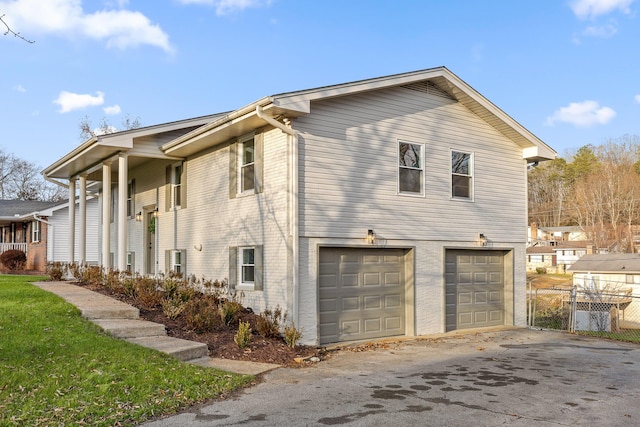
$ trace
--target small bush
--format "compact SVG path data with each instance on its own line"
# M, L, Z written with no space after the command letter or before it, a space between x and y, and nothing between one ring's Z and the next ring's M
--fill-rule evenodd
M224 301L219 307L219 312L221 319L222 323L228 326L232 324L236 317L237 313L242 310L242 305L235 301Z
M278 305L273 311L267 308L259 314L256 325L257 332L264 337L278 337L280 334L280 324L286 320L286 314L283 315L282 310Z
M163 313L170 319L176 319L184 310L187 305L187 301L184 301L178 297L174 296L174 297L167 299L163 299L161 305L162 303Z
M65 268L62 263L58 262L48 262L46 269L46 273L49 277L51 281L61 281L65 273Z
M545 274L547 273L547 269L543 267L537 267L536 269L536 273L539 274Z
M221 324L221 318L217 309L217 305L213 299L205 296L193 298L186 303L183 311L183 315L187 325L197 333L210 332L212 331Z
M162 294L158 289L158 285L154 278L143 276L135 276L133 281L134 285L134 297L136 302L143 308L149 310L154 308L161 304L163 299Z
M4 266L8 269L12 271L18 270L22 270L26 263L26 255L22 250L11 249L13 250L8 250L0 254L0 260Z
M296 329L294 322L289 323L291 324L285 326L284 329L283 334L285 342L290 348L295 348L298 342L302 336L302 329Z
M241 321L239 324L238 331L234 337L234 341L238 346L239 348L243 349L248 346L251 339L252 330L250 326L249 322L245 322Z

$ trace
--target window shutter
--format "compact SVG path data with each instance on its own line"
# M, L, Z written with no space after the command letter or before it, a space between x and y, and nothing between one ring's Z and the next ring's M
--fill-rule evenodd
M228 284L230 289L235 289L237 285L238 273L238 247L229 247L229 271Z
M187 163L186 161L182 163L181 186L181 196L180 205L181 209L185 209L187 206Z
M165 250L165 269L164 267L165 274L168 274L170 272L171 268L171 250Z
M171 185L172 179L171 181L172 171L172 165L168 165L166 168L165 193L165 212L170 210L171 206Z
M254 140L255 155L254 162L254 185L255 193L263 193L263 174L264 166L263 168L264 160L264 133L260 133L255 135Z
M259 245L254 247L254 290L263 290L263 245Z
M232 199L236 197L237 189L237 149L238 145L236 142L232 142L229 147L230 148L229 163L229 197Z

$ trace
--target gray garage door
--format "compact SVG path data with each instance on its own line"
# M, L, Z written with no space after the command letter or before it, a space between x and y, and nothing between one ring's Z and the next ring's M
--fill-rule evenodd
M401 335L405 333L405 296L404 251L399 249L325 248L321 248L319 256L319 290L320 344L326 344L335 342L376 338L388 336Z
M447 250L446 255L446 331L452 330L503 325L505 316L504 297L505 272L504 251L454 250Z

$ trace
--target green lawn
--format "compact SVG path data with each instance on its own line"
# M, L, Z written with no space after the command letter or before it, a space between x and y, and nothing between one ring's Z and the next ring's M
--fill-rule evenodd
M82 318L78 310L60 298L28 283L44 277L14 276L0 276L0 426L20 425L39 426L64 425L90 425L94 426L135 425L154 417L177 412L199 402L214 398L250 382L253 377L231 374L214 369L198 367L180 362L164 354L115 339L102 332L100 328Z

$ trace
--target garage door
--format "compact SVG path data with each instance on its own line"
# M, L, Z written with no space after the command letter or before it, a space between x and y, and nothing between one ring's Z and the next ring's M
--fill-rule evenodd
M505 316L504 297L505 271L504 251L447 250L446 255L446 331L461 329L503 325Z
M320 344L326 344L335 342L376 338L388 336L401 335L405 333L405 298L404 249L321 248L319 255L319 290Z

